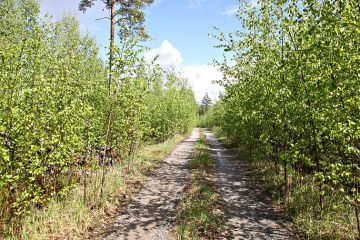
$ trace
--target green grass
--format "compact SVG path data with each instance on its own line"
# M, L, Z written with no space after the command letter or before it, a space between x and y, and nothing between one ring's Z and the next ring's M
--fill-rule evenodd
M214 163L213 160L209 154L204 134L201 131L201 136L196 145L196 151L189 162L190 174L190 183L187 187L183 196L182 199L177 216L177 223L175 227L175 235L177 239L191 239L195 240L200 239L212 239L221 232L223 231L224 226L222 218L219 214L219 202L220 196L216 191L212 177L212 172Z
M8 226L8 233L6 239L42 240L53 239L93 239L107 222L111 222L119 207L126 205L132 194L139 190L148 173L152 171L160 162L166 158L178 143L185 139L186 135L179 135L161 144L147 146L141 149L134 159L129 170L127 163L119 164L112 168L109 168L106 178L103 197L99 197L101 178L100 172L95 172L91 177L89 175L86 204L84 204L83 197L83 186L79 185L75 186L65 199L52 199L45 209L33 209L33 213L26 217L23 222L21 228Z
M192 160L190 161L189 162L189 167L192 169L202 169L209 168L213 166L213 161L211 157L209 156L208 152L202 150L197 152L192 156Z

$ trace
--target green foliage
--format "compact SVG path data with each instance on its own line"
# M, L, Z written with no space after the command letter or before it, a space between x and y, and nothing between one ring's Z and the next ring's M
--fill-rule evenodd
M146 181L149 172L155 168L168 156L178 143L185 139L187 135L177 135L163 143L154 145L143 146L137 154L129 172L127 165L119 164L109 170L104 188L104 194L107 198L100 202L98 195L101 182L101 176L97 174L90 175L88 180L89 184L86 204L84 204L83 197L83 185L78 185L68 194L67 198L63 200L53 199L47 204L46 209L37 209L31 214L25 217L22 226L21 239L26 240L48 240L50 235L52 239L68 239L77 240L89 238L94 238L92 229L97 232L103 222L98 220L104 218L114 211L118 207L119 203L122 205L127 203L132 194L136 193L142 185L140 182ZM6 236L6 239L16 239L16 232L13 232L10 236ZM126 196L125 198L118 196Z
M218 122L219 121L218 116L220 116L219 111L221 111L222 106L221 103L216 103L216 104L208 109L205 113L201 114L199 114L197 121L197 126L200 127L204 128L208 127L209 128L213 128Z
M105 166L104 162L131 160L142 142L164 141L177 133L184 133L193 125L196 111L196 106L193 94L185 80L176 73L166 72L145 62L142 55L143 48L138 45L138 40L132 35L122 39L122 44L114 51L113 80L109 95L105 64L99 58L97 44L92 37L80 34L78 21L72 16L66 16L60 21L53 23L49 20L39 18L39 6L36 0L2 0L0 4L0 164L0 228L11 222L17 223L35 207L42 207L51 199L63 199L75 183L84 183L84 205L87 198L86 194L87 174L99 171L99 165ZM108 149L100 155L98 148Z
M152 4L155 0L117 0L113 3L115 3L115 7L118 6L118 10L115 11L116 19L116 23L121 26L120 30L120 34L125 35L137 35L144 39L150 38L147 34L144 26L145 18L145 14L142 9ZM80 0L79 6L79 10L85 12L88 8L92 7L97 0ZM111 0L101 0L109 10L111 7Z
M66 17L55 24L43 23L37 20L38 7L35 1L8 1L1 2L0 9L4 14L0 22L5 32L0 35L1 43L0 48L2 63L0 67L2 92L0 99L0 159L1 163L0 172L1 211L0 216L1 221L9 216L21 216L27 213L29 206L35 204L42 205L54 193L65 194L72 181L70 174L75 161L76 154L85 148L84 138L91 138L95 141L98 136L93 130L99 127L101 119L101 114L94 115L98 106L92 99L101 93L101 82L97 79L102 79L104 70L101 62L97 57L97 48L93 40L86 36L80 37L78 29L78 24L73 17Z
M317 180L317 206L313 218L321 218L325 197L335 195L340 197L338 203L348 204L356 210L354 214L358 215L360 174L359 167L359 95L359 66L360 61L359 46L360 33L359 29L360 9L357 1L259 1L255 5L240 0L239 17L242 29L227 36L220 32L216 37L220 42L219 48L225 49L227 60L217 63L227 79L223 83L226 89L226 95L215 111L215 122L232 142L248 147L251 156L268 160L276 174L283 174L283 189L285 200L291 189L289 175L312 176ZM295 181L295 185L304 184L300 181ZM229 59L236 63L230 65Z
M174 71L166 72L163 71L157 67L155 67L151 74L152 81L150 86L151 92L146 100L149 114L146 120L148 122L150 130L145 138L159 142L173 136L175 132L184 133L190 130L195 124L196 109L197 107L195 99L192 91L188 85L186 80L178 73Z

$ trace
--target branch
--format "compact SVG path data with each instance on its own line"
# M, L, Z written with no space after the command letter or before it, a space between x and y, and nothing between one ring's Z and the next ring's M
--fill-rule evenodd
M95 21L97 21L105 19L111 20L110 19L109 17L103 17L101 18L95 19Z

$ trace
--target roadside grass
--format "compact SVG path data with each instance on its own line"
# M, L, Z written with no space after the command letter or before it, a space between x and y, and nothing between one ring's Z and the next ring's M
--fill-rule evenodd
M62 199L52 199L45 209L32 209L33 213L26 217L23 221L20 234L15 227L9 227L6 239L41 240L56 239L96 239L122 208L124 208L135 192L139 191L146 176L164 160L169 155L176 145L185 139L189 134L184 135L178 135L173 138L162 143L143 147L134 158L129 166L127 162L120 163L108 170L101 200L100 198L101 172L94 172L92 176L88 176L86 204L84 201L84 187L80 184L76 185L70 193Z
M190 183L186 188L179 206L177 217L177 222L174 230L176 239L190 239L194 240L207 239L215 239L217 235L224 231L224 225L219 205L220 197L216 190L212 176L214 162L208 151L205 134L201 131L200 139L195 143L196 150L193 154L189 162L190 174Z
M342 200L343 198L338 194L327 191L324 197L324 208L320 212L319 201L319 191L316 179L309 176L302 176L288 168L288 191L286 195L285 185L283 177L283 169L279 167L279 174L275 175L274 166L267 161L263 161L260 156L252 155L245 146L236 146L231 142L225 138L220 129L215 129L214 132L216 137L225 145L236 153L249 167L253 173L252 181L271 195L275 205L284 210L287 216L292 219L294 230L294 239L321 240L351 240L360 239L357 233L356 217L352 208Z

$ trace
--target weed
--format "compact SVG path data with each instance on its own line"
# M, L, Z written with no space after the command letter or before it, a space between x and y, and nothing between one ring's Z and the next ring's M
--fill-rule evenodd
M212 168L214 164L213 160L208 152L206 138L202 131L200 138L196 144L196 151L189 162L190 174L190 183L186 189L180 205L177 217L177 223L175 227L175 234L178 239L191 239L195 240L200 239L213 239L218 234L223 231L224 226L222 218L215 212L219 210L219 201L220 197L215 188L214 183L212 180Z

